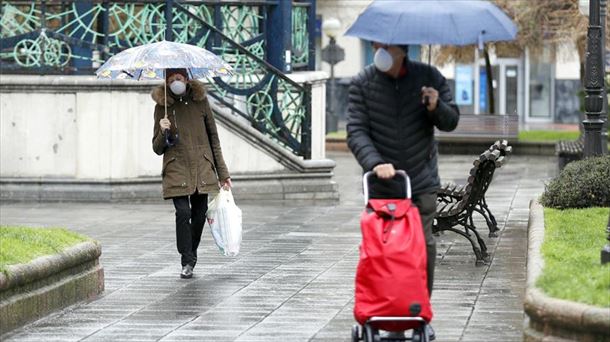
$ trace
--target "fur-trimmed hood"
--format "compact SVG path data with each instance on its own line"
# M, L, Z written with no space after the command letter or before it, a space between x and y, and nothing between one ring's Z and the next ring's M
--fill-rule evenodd
M206 90L205 86L202 82L195 80L191 80L187 82L186 97L190 97L193 101L198 102L202 101L206 99ZM152 90L151 95L152 99L159 105L163 106L165 101L165 95L164 84L156 87ZM176 98L174 96L168 86L167 93L167 105L170 106L174 103Z

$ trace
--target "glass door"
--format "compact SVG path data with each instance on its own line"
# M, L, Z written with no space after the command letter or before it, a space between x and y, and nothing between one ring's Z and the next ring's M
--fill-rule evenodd
M526 51L526 57L527 95L526 112L527 114L525 118L527 122L549 122L553 120L554 84L554 66L550 48L545 47L542 53L538 55L531 55Z
M520 88L519 75L519 65L505 65L504 72L504 83L505 87L503 103L501 104L504 108L504 113L512 115L519 114L519 92Z
M495 64L492 67L492 84L494 91L494 101L495 113L502 115L508 114L513 115L523 113L522 106L522 79L521 62L517 59L497 59ZM490 113L489 109L490 103L487 88L487 76L485 70L485 65L480 65L480 113Z

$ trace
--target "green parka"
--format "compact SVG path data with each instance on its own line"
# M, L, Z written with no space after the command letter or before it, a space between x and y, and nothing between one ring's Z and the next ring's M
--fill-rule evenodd
M190 195L196 191L200 193L218 192L219 186L219 180L224 181L230 177L222 153L214 117L207 99L205 87L201 82L192 80L187 83L187 89L185 94L181 96L175 96L167 89L167 107L168 118L171 123L171 135L179 134L179 140L175 146L167 147L159 122L165 116L164 105L165 92L163 86L154 87L151 95L156 104L154 112L154 129L152 143L153 151L159 155L163 155L162 178L164 199Z

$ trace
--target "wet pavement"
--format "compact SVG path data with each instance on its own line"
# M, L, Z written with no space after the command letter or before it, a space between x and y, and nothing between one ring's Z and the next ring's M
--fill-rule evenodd
M334 205L289 202L277 204L237 203L243 210L244 233L241 253L235 258L220 256L206 225L193 280L179 279L180 261L175 247L174 214L171 202L156 204L81 204L77 203L5 204L0 205L0 224L66 227L99 240L103 248L101 262L105 271L105 292L96 300L70 307L3 336L4 341L349 341L353 317L353 284L360 238L358 218L362 206L360 169L350 154L337 152L328 156L338 162L336 177L342 200ZM477 267L470 245L464 238L448 232L438 237L438 254L433 298L434 324L438 341L521 341L523 316L522 304L525 288L528 206L530 200L540 195L544 188L544 181L556 174L556 157L513 156L496 174L487 195L488 204L498 220L501 231L498 238L488 238L483 234L492 258L490 264ZM440 171L443 181L464 182L475 156L440 156ZM474 221L483 233L487 228L483 221Z

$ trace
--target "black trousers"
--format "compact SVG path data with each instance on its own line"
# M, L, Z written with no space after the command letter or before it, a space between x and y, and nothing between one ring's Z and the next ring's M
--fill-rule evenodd
M176 238L178 251L181 255L181 263L183 267L188 264L194 267L197 261L197 249L201 240L202 231L205 223L208 204L207 203L208 195L196 193L189 196L176 197L172 199L176 210Z
M420 213L423 228L426 241L427 259L427 282L429 294L431 297L433 288L436 255L437 251L435 238L432 232L432 227L436 212L437 192L418 195L414 195L412 199L414 204L417 206Z

